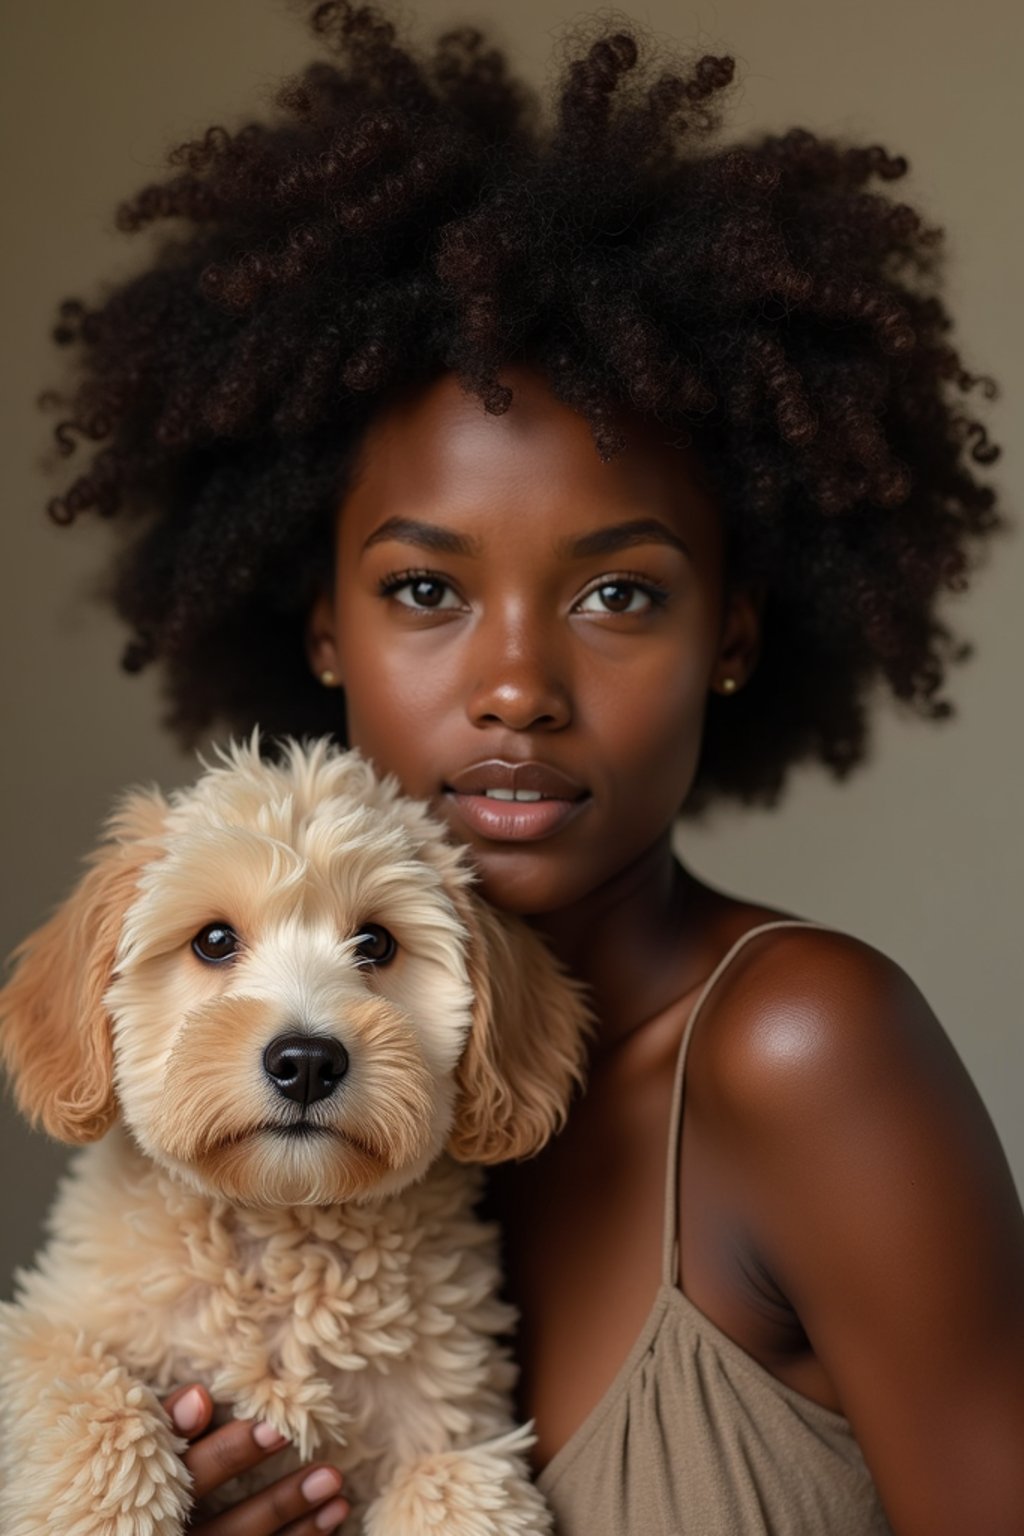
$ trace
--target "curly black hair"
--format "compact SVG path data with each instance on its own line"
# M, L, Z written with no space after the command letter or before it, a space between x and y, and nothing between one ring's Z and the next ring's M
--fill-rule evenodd
M669 441L696 445L721 503L732 576L766 592L760 665L741 694L710 700L703 752L686 815L722 796L773 804L791 764L816 757L841 778L868 756L870 694L880 681L921 716L944 718L946 665L970 652L934 613L943 591L965 587L974 545L1006 524L977 472L1000 452L956 396L997 386L968 372L946 337L953 324L937 292L944 232L872 184L899 180L908 163L879 145L840 144L801 128L722 146L717 136L735 65L730 57L676 55L617 13L599 13L564 34L550 111L478 29L465 25L414 46L372 5L306 3L323 55L280 88L265 120L209 131L170 153L171 174L121 205L116 221L125 232L173 220L140 274L108 290L96 307L63 302L54 337L76 351L72 382L45 400L64 414L54 430L62 454L94 442L90 463L49 510L62 523L91 508L124 528L106 593L133 632L123 665L163 664L172 728L188 743L213 725L307 734L337 730L337 701L312 679L304 651L304 617L330 566L333 521L366 424L388 399L449 370L496 415L512 400L498 373L513 360L539 367L556 395L586 418L602 460L621 451L615 412L624 405L659 423Z

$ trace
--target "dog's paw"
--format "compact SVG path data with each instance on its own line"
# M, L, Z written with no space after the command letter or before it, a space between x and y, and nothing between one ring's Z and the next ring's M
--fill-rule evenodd
M210 1391L215 1401L232 1404L235 1417L267 1422L295 1447L302 1460L310 1460L346 1445L351 1416L338 1405L332 1384L323 1378L312 1375L272 1373L268 1368L257 1382L253 1382L247 1373L229 1364L210 1379Z
M425 1455L401 1470L367 1512L365 1527L366 1536L475 1536L549 1536L553 1523L545 1502L530 1480L521 1452L534 1438L522 1427L480 1446Z
M14 1424L8 1423L4 1485L0 1500L0 1527L6 1536L38 1536L42 1530L57 1536L180 1536L191 1503L190 1480L180 1455L185 1443L175 1436L154 1394L117 1365L89 1352L60 1362L46 1387Z

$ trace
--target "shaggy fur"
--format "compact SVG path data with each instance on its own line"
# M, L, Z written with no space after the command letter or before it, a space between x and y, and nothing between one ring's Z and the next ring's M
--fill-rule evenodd
M110 820L109 835L71 898L18 952L17 968L0 997L0 1045L23 1112L56 1137L91 1144L76 1156L51 1218L52 1241L0 1317L3 1536L171 1536L181 1530L192 1501L177 1439L157 1398L175 1384L199 1379L239 1416L267 1420L293 1443L288 1454L233 1485L231 1499L318 1453L342 1467L352 1511L345 1529L383 1535L511 1536L549 1531L549 1517L527 1474L530 1426L516 1428L509 1409L515 1369L503 1340L514 1314L498 1297L496 1230L473 1216L480 1174L463 1165L531 1155L560 1125L581 1070L587 1013L579 986L560 973L537 936L474 900L464 858L421 804L401 798L393 778L380 782L357 753L288 743L280 763L262 762L256 738L169 799L135 790ZM350 1060L339 1090L305 1107L282 1097L262 1066L271 1039L293 1031L341 1040ZM232 959L211 963L195 955L191 940L211 922L229 923L241 941ZM356 948L367 923L387 927L399 946L390 964L370 965Z

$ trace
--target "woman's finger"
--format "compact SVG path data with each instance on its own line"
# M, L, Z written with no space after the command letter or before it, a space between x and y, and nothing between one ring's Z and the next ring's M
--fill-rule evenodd
M169 1416L177 1432L185 1438L190 1440L203 1433L210 1423L213 1411L213 1402L207 1390L198 1384L189 1384L175 1390L162 1400L162 1406Z
M327 1533L340 1529L338 1522L344 1520L350 1510L346 1500L340 1499L333 1501L316 1512L297 1522L288 1526L282 1536L323 1536Z
M343 1479L336 1468L321 1464L300 1469L233 1507L191 1527L195 1536L275 1536L286 1531L288 1536L320 1536L337 1529L348 1513L348 1502L339 1497Z
M312 1465L298 1470L211 1519L190 1525L196 1536L270 1536L321 1536L337 1529L349 1511L348 1502L339 1496L343 1480L337 1469L323 1465ZM192 1442L182 1458L191 1475L196 1500L281 1450L288 1443L269 1424L235 1420L207 1433L214 1406L207 1390L195 1383L175 1390L162 1403L179 1434Z
M192 1478L194 1494L197 1500L236 1476L261 1463L288 1444L270 1424L248 1420L233 1420L203 1435L190 1444L182 1459Z

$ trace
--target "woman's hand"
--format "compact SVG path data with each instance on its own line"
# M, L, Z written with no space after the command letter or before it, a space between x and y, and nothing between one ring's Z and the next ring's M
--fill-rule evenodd
M346 1501L338 1496L342 1485L341 1472L325 1464L317 1463L295 1471L242 1502L205 1520L198 1506L188 1530L201 1536L268 1536L287 1531L287 1536L319 1536L337 1529L350 1510ZM162 1401L178 1433L191 1441L183 1459L192 1478L197 1506L206 1494L281 1450L287 1444L268 1425L238 1420L209 1431L214 1404L205 1388L195 1385L179 1388Z

